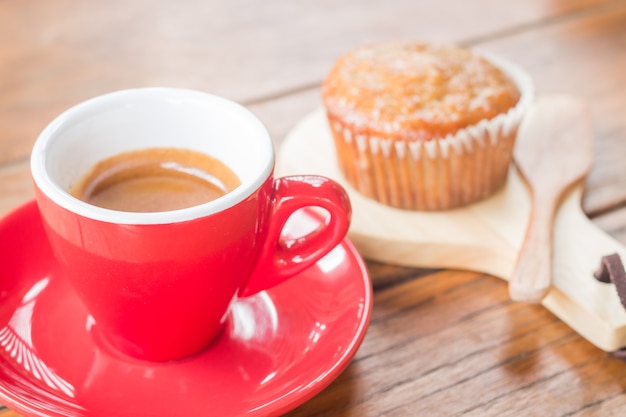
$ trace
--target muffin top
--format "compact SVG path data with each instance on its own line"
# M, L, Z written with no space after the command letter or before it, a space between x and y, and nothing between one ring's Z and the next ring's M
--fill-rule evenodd
M352 51L338 60L323 84L323 100L329 115L349 125L356 133L366 132L399 138L403 140L428 140L442 137L485 119L490 119L513 108L520 99L520 93L515 83L498 68L482 57L466 49L449 45L434 45L416 42L390 42L363 46Z

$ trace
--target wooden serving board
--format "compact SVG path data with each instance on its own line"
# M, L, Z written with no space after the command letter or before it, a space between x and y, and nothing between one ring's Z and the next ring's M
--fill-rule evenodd
M308 174L320 174L336 180L347 189L353 206L353 216L349 237L365 258L404 266L458 269L483 272L508 280L511 275L524 235L530 212L530 198L525 184L513 166L510 171L508 181L504 189L488 199L465 208L438 212L421 212L396 209L376 202L363 196L347 184L336 163L334 145L324 112L321 108L301 120L286 137L278 154L277 175ZM553 286L542 304L581 335L604 351L614 351L626 346L626 313L612 284L601 283L592 276L599 267L602 256L617 253L626 261L626 248L590 222L581 209L582 185L573 189L565 199L556 216L554 236Z

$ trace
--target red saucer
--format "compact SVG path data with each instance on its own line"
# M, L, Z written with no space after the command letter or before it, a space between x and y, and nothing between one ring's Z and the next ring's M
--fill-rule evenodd
M27 416L153 417L178 415L185 416L255 416L280 415L305 402L323 389L345 369L361 343L369 321L372 304L371 284L364 263L350 242L346 240L315 265L295 278L272 289L235 303L228 325L218 339L200 354L179 361L156 363L134 360L111 349L97 337L97 326L59 272L44 235L36 203L29 202L0 221L0 402ZM290 224L291 233L307 230L321 221L311 212L299 212Z

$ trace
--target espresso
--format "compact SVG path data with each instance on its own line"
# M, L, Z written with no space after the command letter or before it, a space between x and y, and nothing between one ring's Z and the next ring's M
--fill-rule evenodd
M240 180L232 170L218 159L203 153L186 149L170 148L148 148L119 154L101 161L94 166L70 188L69 192L75 197L86 202L103 208L131 212L160 212L187 208L214 200L233 190L240 185Z

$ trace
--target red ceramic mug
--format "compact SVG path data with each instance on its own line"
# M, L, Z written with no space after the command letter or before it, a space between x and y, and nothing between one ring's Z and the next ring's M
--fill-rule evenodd
M319 260L343 239L349 226L351 208L346 192L336 183L320 176L300 176L273 178L274 150L267 130L255 116L243 107L225 99L196 91L166 88L145 88L120 91L94 98L73 107L55 119L38 137L31 155L31 167L37 199L48 238L64 274L70 281L90 312L93 328L100 338L123 352L137 358L160 361L181 358L202 350L216 337L228 317L229 306L235 297L249 296L281 283ZM122 152L158 146L184 148L204 152L221 160L239 176L241 185L218 199L185 209L148 213L123 212L96 207L71 196L67 190L84 173L100 160ZM294 211L312 205L327 211L327 220L319 228L304 236L286 241L281 235L284 224Z

